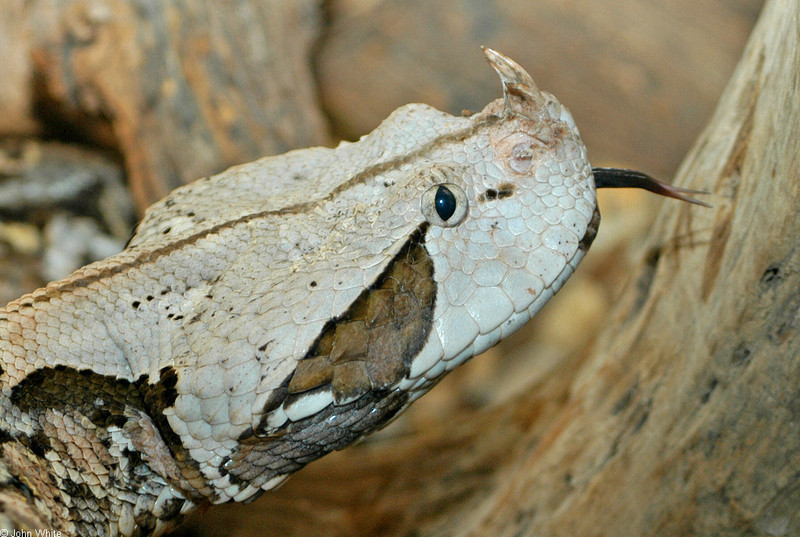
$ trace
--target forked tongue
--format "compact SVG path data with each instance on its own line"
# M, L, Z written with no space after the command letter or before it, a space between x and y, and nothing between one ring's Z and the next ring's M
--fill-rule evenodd
M708 192L682 188L666 183L640 172L626 169L596 167L592 169L594 177L596 188L640 188L661 195L707 207L713 207L708 203L690 197L686 194L708 194Z

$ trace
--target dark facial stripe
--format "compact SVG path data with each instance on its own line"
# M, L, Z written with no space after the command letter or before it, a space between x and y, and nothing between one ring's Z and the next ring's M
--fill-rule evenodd
M423 346L431 330L436 293L436 285L433 279L433 263L422 242L427 224L423 224L415 232L376 281L358 297L343 315L328 322L306 356L299 363L288 386L288 403L294 397L303 397L303 392L328 384L336 401L352 400L375 390L387 389L407 375L412 359Z
M404 375L410 365L410 360L419 350L427 337L432 325L431 319L435 302L435 286L430 289L418 289L418 285L424 285L415 275L408 279L410 266L416 274L425 273L428 281L433 284L432 264L423 245L425 233L429 227L429 223L423 223L415 231L384 271L350 306L342 315L327 322L305 356L298 363L298 368L284 380L280 388L276 389L263 408L264 417L255 431L248 429L239 440L263 433L269 414L289 399L289 403L300 394L321 387L331 390L335 375L335 366L351 362L361 362L361 366L348 365L338 371L343 376L337 384L352 389L360 387L365 393L379 387L372 384L372 376L386 380L386 375L379 375L377 368L364 364L367 353L363 353L359 342L369 337L369 333L351 334L361 339L345 346L345 337L352 328L344 328L340 334L338 328L354 320L375 329L389 318L405 327L408 333L402 335L407 338L405 352L382 357L392 366L386 366L397 375L402 370ZM417 313L423 322L419 324L407 316L398 319L393 311L385 309L393 307L396 294L399 301L403 300L403 293L387 292L387 285L405 289L419 299ZM379 358L377 345L372 354L372 360ZM338 339L342 342L336 352L332 348ZM356 367L360 367L358 376L354 377Z
M328 322L296 369L266 403L262 420L255 432L249 428L239 439L242 446L219 467L221 472L228 475L232 483L259 487L275 476L289 474L331 451L340 449L388 423L407 403L407 394L388 389L407 374L412 359L423 346L432 327L436 291L432 260L423 246L428 223L423 223L410 237L382 274L357 298L344 314ZM271 412L282 404L289 405L294 400L308 396L318 390L331 390L335 402L318 413L296 422L286 422L277 433L266 437L266 422Z

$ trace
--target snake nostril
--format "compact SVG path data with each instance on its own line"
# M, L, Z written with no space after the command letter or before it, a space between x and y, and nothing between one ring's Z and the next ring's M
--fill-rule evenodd
M509 162L510 167L516 172L521 173L525 173L531 168L534 152L530 143L521 143L516 145L512 148L511 155Z

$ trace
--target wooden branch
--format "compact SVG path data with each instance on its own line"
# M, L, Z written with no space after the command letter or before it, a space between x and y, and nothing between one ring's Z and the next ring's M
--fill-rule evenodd
M310 67L310 53L321 27L321 8L313 1L247 0L232 3L198 3L187 0L139 4L125 1L92 2L88 0L13 2L0 15L0 30L8 29L9 63L0 72L6 76L0 99L12 112L9 120L0 119L0 134L28 134L35 130L30 124L39 121L39 130L62 139L67 136L112 148L124 158L132 191L141 210L183 183L262 156L327 142L326 126L317 103Z
M325 458L289 480L285 487L250 506L260 521L247 523L248 506L237 506L218 515L221 528L204 534L221 536L237 526L240 535L416 535L420 536L515 535L581 536L598 535L800 535L800 438L797 418L800 411L800 263L797 171L800 167L800 99L797 92L800 64L800 6L792 0L769 1L709 126L686 159L677 183L713 191L714 210L667 202L653 229L641 271L608 317L608 325L591 354L574 356L523 394L496 407L451 421L439 429L368 443Z

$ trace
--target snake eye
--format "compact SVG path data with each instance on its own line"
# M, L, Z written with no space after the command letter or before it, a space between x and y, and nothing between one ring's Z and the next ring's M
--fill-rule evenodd
M439 185L436 192L434 202L435 208L438 215L443 221L447 221L455 212L457 205L455 195L445 186Z
M467 213L468 204L466 195L460 187L451 183L444 183L435 185L426 191L422 198L421 207L422 213L431 224L447 227L453 227L461 223L464 219Z

